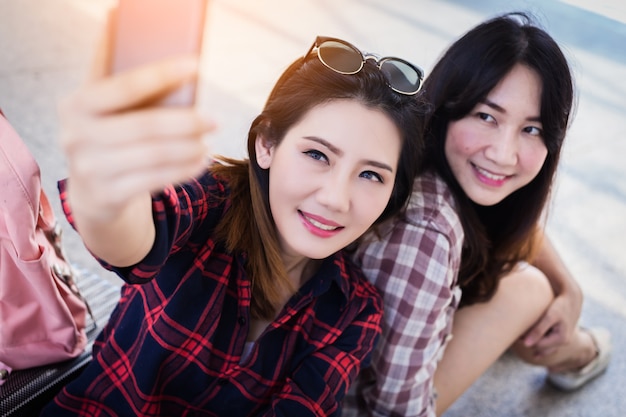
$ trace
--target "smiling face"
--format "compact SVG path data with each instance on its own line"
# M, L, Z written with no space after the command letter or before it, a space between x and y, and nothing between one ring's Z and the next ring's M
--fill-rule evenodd
M261 136L256 139L256 153L259 166L269 170L269 201L284 257L322 259L343 248L363 234L383 212L392 192L402 143L400 133L390 118L381 111L366 107L355 100L336 100L317 106L308 111L301 120L290 129L277 147Z
M477 204L486 206L495 205L515 191L531 182L540 171L548 152L542 137L542 126L540 119L542 83L535 71L526 66L518 64L502 79L483 101L479 102L470 113L461 119L449 123L445 145L445 154L453 174L463 190L471 200Z

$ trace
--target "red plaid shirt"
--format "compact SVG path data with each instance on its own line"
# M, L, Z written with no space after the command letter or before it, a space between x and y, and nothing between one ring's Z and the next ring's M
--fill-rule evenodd
M157 234L153 248L142 262L132 267L115 270L125 281L120 302L94 346L94 359L78 379L68 384L44 411L43 416L275 416L313 416L338 415L345 392L362 367L368 364L374 344L381 331L382 302L378 294L346 256L340 253L326 259L317 274L296 293L254 344L248 357L241 359L249 328L251 286L244 269L245 254L227 252L222 243L212 240L212 231L231 202L222 200L229 194L226 185L208 174L179 188L169 188L152 200ZM65 184L61 182L60 187L64 210L71 223L73 218L66 201Z

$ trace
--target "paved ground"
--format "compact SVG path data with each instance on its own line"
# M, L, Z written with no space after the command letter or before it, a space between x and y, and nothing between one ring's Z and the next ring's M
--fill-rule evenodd
M559 181L549 219L549 231L587 295L581 320L588 326L606 325L613 333L615 341L614 361L605 375L576 394L561 394L544 384L544 370L527 366L505 356L447 413L445 417L504 416L622 417L626 415L626 331L626 165L623 160L626 153L626 14L623 3L582 0L556 1L436 0L298 0L214 0L210 10L203 106L219 120L222 130L212 140L218 152L241 157L248 125L260 109L277 76L293 58L304 53L317 34L341 37L364 49L403 57L429 70L445 46L481 20L498 12L519 9L533 11L563 46L574 67L579 91L577 114L566 145ZM80 83L88 65L105 6L113 0L0 0L0 106L35 153L43 170L45 190L55 196L55 181L64 175L63 160L57 146L56 101ZM66 227L67 244L74 261L99 271L82 246L75 233ZM104 276L118 283L117 278L103 272Z

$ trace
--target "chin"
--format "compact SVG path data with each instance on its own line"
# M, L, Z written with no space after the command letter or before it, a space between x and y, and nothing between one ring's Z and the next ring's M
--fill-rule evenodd
M339 251L339 249L331 252L325 251L318 251L306 253L305 252L304 256L315 260L321 260L326 258Z
M308 249L302 251L303 256L311 259L315 259L319 260L324 259L341 250L344 247L335 248L331 249L327 247L318 249L316 248L308 247Z
M470 197L471 200L476 204L480 206L488 207L496 205L503 201L506 197L498 198L494 197L488 198L490 197L474 198Z

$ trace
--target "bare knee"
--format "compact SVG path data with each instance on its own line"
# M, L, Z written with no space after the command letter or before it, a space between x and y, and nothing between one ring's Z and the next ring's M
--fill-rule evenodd
M543 315L555 297L549 281L545 274L538 269L530 265L510 276L515 279L509 283L511 291L515 291L517 295L516 298L519 303L528 306L523 310L527 313L523 331L519 336L523 336L524 333L540 320ZM515 343L512 347L515 352L520 358L529 363L534 363L536 358L533 351L527 347L522 343ZM503 284L509 277L502 280Z
M502 279L500 283L500 290L509 292L515 296L510 298L514 300L516 305L523 306L528 319L532 321L531 325L542 316L545 311L554 299L554 294L552 288L548 279L544 273L535 267L530 265L526 265L514 271Z
M453 325L454 336L446 348L435 374L435 386L439 394L437 401L437 411L442 413L492 364L543 315L553 298L552 289L546 276L537 269L528 265L515 270L502 279L495 294L489 301L462 308L456 312Z

